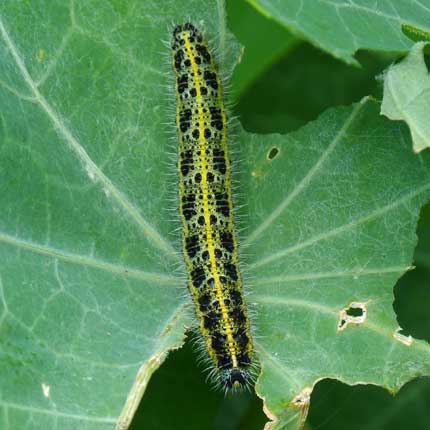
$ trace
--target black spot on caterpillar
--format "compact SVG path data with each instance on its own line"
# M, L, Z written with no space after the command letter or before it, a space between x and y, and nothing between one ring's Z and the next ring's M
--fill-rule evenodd
M194 302L201 332L205 342L206 349L214 365L214 371L221 386L225 389L243 387L250 383L253 355L253 346L250 330L250 324L242 291L242 282L238 266L238 251L235 236L232 204L230 163L227 144L227 124L221 82L213 57L203 36L190 22L174 28L172 44L172 62L176 84L176 119L179 147L178 153L179 207L182 223L184 258L188 274L188 287Z

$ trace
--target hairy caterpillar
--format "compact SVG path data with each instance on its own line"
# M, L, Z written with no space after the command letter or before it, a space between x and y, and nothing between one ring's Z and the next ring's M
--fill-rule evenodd
M179 197L179 207L182 223L184 258L188 274L188 288L194 301L201 331L207 351L214 365L214 371L221 386L225 389L243 387L251 382L253 348L248 315L242 292L242 282L238 267L238 254L234 228L232 205L230 164L227 145L227 127L221 82L214 60L202 35L190 22L174 28L172 46L172 61L176 84L176 123L179 146L178 155Z

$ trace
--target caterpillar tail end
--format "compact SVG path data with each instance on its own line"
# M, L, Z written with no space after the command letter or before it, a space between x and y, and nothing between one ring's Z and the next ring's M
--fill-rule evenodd
M225 391L240 391L248 388L252 385L253 381L250 371L248 369L240 368L232 368L223 370L220 376L220 380L221 386Z

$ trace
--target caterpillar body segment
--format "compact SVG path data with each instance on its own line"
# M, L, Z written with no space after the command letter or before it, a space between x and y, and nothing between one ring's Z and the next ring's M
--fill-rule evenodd
M188 275L188 288L195 304L200 330L204 339L206 349L214 365L214 371L221 386L226 389L245 387L251 382L253 351L253 346L247 309L243 296L242 281L238 265L238 252L234 226L231 186L231 175L227 139L227 122L221 83L214 59L202 34L189 22L174 28L172 44L172 65L175 77L176 111L176 124L178 139L179 210L182 224L183 252Z

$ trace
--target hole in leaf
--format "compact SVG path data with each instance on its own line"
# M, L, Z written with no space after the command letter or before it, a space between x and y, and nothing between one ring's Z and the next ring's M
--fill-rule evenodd
M351 307L347 309L346 312L347 315L353 317L359 317L363 316L363 309L359 307L355 308Z
M403 331L404 330L400 327L399 327L394 331L393 336L396 340L408 346L409 346L413 343L413 339L412 336L406 336L402 333Z
M276 147L272 147L274 148L271 148L267 155L268 160L273 160L279 153L280 152L278 148Z
M351 302L350 304L339 312L339 320L337 328L338 332L343 331L347 326L351 324L353 325L357 325L361 324L365 322L367 317L367 306L368 302Z

